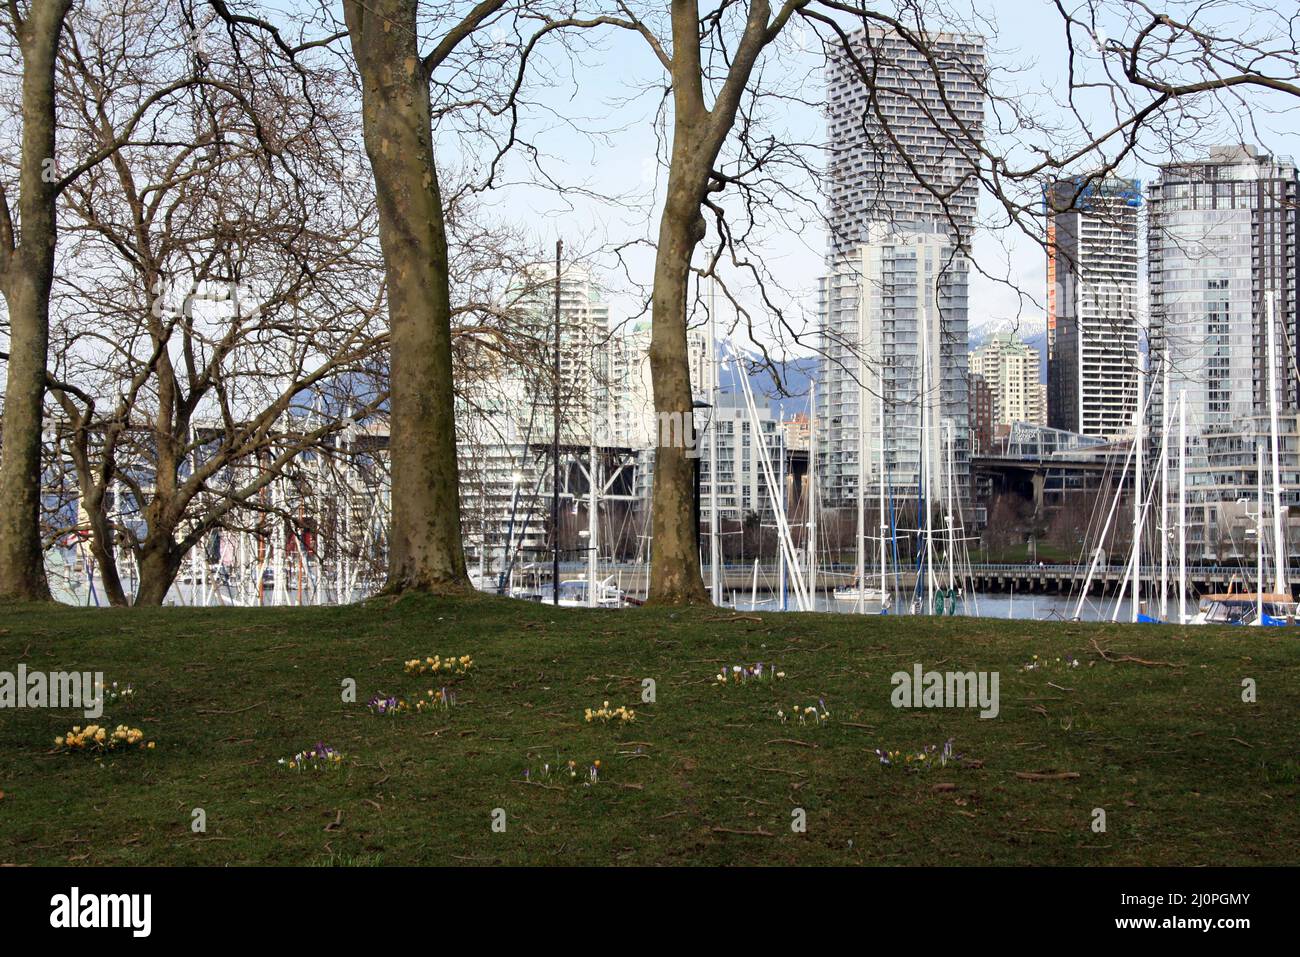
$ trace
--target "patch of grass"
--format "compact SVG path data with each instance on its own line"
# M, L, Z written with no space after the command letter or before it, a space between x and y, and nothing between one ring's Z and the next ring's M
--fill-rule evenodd
M100 723L140 726L157 749L96 757L55 752L52 739L86 720L71 710L0 711L0 864L657 864L1293 864L1300 817L1296 730L1300 709L1300 644L1293 629L1211 629L836 615L731 615L713 610L572 611L478 596L460 600L409 598L342 608L98 610L25 606L0 607L0 670L90 670L135 687L135 699L109 707ZM999 671L1001 708L998 718L981 721L976 710L893 708L890 675L919 661L927 671ZM443 711L375 717L364 704L377 691L410 697L451 681L404 674L403 661L432 654L474 656L472 674L454 680L456 707ZM881 767L874 749L913 751L951 739L962 762L921 774ZM320 741L344 750L349 761L337 772L289 772L276 762ZM720 667L759 661L787 672L782 682L717 687ZM823 700L832 718L820 727L780 724L775 711ZM575 761L582 772L599 758L600 782L539 779L539 767ZM587 724L583 710L606 700L637 711L631 724ZM1241 680L1258 682L1258 704L1241 702ZM1106 809L1108 832L1092 833L1092 811ZM190 830L195 807L206 812L206 834ZM795 808L806 811L806 834L790 830ZM655 679L656 702L641 701L644 678ZM341 699L345 679L356 681L356 704ZM492 830L494 808L505 811L505 832ZM1069 653L1082 661L1077 669L1055 663ZM1075 777L1025 779L1024 772ZM1023 670L1036 653L1044 667Z

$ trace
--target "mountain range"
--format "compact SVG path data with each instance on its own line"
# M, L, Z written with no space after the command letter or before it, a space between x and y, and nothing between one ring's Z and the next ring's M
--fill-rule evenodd
M750 359L750 385L758 402L765 399L774 417L783 414L787 419L798 413L808 414L811 387L815 377L819 359L812 356L798 357L781 361L773 360L788 396L779 395L771 373L762 363L760 354L752 349L743 351ZM978 348L996 335L1011 333L1039 352L1040 381L1045 382L1047 377L1046 328L1040 321L1027 320L996 320L974 325L968 334L968 351ZM734 391L736 383L731 363L723 363L720 376L720 385L725 392Z

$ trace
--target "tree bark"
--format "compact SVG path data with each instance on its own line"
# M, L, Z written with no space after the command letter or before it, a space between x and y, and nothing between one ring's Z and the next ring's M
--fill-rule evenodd
M692 174L685 159L670 172L669 201L661 220L654 278L650 361L655 407L658 423L652 505L652 563L648 601L658 604L708 604L711 600L703 581L697 540L694 487L695 456L700 454L694 428L693 394L690 376L687 331L687 304L690 258L706 231L697 199L692 200L690 184L673 184L674 172L684 178ZM700 198L704 190L697 185Z
M702 207L714 187L713 166L735 122L738 107L762 48L775 38L801 0L788 0L775 20L769 24L770 4L765 0L751 0L744 32L712 108L706 106L701 68L700 25L697 0L671 0L672 56L666 63L671 75L673 91L673 134L666 199L659 230L652 309L651 375L658 423L652 509L652 565L648 601L655 604L709 604L711 599L703 583L698 546L693 460L696 454L687 334L687 300L691 261L696 248L707 233Z
M58 44L72 0L46 0L32 4L27 17L15 24L23 60L22 101L23 124L19 179L19 223L21 239L16 239L7 199L0 192L0 291L7 302L10 324L10 345L0 458L0 600L50 600L40 529L42 415L48 354L50 292L53 284L58 188L56 162L55 64Z
M103 505L103 490L98 490L92 495L88 495L85 507L90 526L89 548L96 562L106 598L112 607L125 607L130 603L122 585L114 545L114 533Z
M139 553L139 566L140 580L136 591L135 604L142 606L160 606L175 579L184 556L183 550L164 542L154 541L145 543Z
M418 51L417 0L346 0L344 7L352 47L362 81L363 133L376 184L380 239L385 261L391 334L390 410L391 516L387 591L463 592L470 590L461 537L451 352L451 316L446 229L432 141L429 77Z

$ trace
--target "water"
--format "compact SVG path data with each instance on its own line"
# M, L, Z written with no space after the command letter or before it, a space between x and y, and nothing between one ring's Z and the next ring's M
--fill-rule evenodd
M1035 595L996 593L967 595L958 605L958 616L1027 620L1070 620L1074 617L1077 598L1061 595ZM751 604L749 594L735 594L735 610L740 611L772 612L781 610L778 596L760 589L757 602ZM1085 621L1109 620L1113 610L1113 600L1096 598L1085 601L1078 618ZM815 600L816 611L853 614L852 602L841 602L820 593ZM895 603L897 607L890 614L910 614L910 599ZM786 610L794 610L792 595ZM1127 622L1127 607L1121 618Z
M1052 621L1072 620L1078 598L1065 595L989 593L966 595L958 604L958 615L1006 619ZM102 585L96 576L93 593L84 579L51 575L51 586L57 600L80 606L106 605ZM758 600L751 604L749 589L724 594L724 603L738 611L768 612L794 609L793 596L788 596L788 609L781 609L778 596L771 590L759 588ZM1109 620L1113 611L1113 599L1090 598L1084 604L1078 616L1085 621ZM200 591L182 578L172 587L165 604L193 605ZM209 603L214 604L259 604L252 589L241 589L241 598L229 590L218 589L214 598L209 588ZM817 593L814 606L818 612L853 614L853 602L838 601L824 593ZM363 600L375 592L378 583L354 587L352 594L353 602ZM891 614L911 615L910 595L897 600ZM321 597L331 604L337 600L337 588L327 587L321 590ZM282 596L284 604L298 604L296 584ZM277 604L273 588L267 585L261 604ZM1129 621L1127 604L1119 617L1123 621ZM313 595L307 594L304 603L313 604Z

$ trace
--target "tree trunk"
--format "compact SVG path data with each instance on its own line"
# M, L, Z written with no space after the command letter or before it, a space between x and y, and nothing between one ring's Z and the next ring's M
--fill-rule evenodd
M658 425L655 456L652 513L652 563L648 600L655 604L709 604L711 600L703 581L698 550L694 475L699 449L695 434L687 332L687 303L690 264L694 249L706 232L696 191L672 180L690 176L674 162L676 177L670 171L669 198L662 217L657 248L652 305L651 374Z
M16 25L23 59L22 102L23 123L19 178L20 240L12 234L7 198L0 213L0 287L9 311L10 345L0 458L0 600L50 600L40 530L42 415L48 353L50 292L53 282L58 186L54 171L56 121L54 87L56 51L71 0L50 0L32 4L27 17Z
M708 233L701 208L714 185L712 168L735 122L738 106L760 52L786 23L794 5L787 3L769 30L767 0L750 0L743 37L735 50L724 82L709 109L704 93L700 43L701 24L697 0L671 0L672 53L670 63L673 99L673 135L666 198L659 229L652 306L651 370L658 427L653 494L652 567L648 601L658 604L708 604L711 600L703 582L698 550L694 458L700 453L695 442L687 331L687 302L690 267L695 249Z
M364 137L376 184L381 244L385 260L391 335L390 461L392 526L386 591L462 592L470 590L461 538L451 356L451 315L445 222L432 145L429 81L418 52L417 0L348 0L344 7L353 50L362 80Z
M166 543L156 544L147 542L139 554L139 565L140 579L135 598L135 604L139 606L158 606L162 604L178 573L184 552L174 546Z
M91 525L89 542L91 553L95 558L104 592L111 606L123 607L129 604L122 585L114 547L114 533L102 503L102 492L87 503L86 510Z

